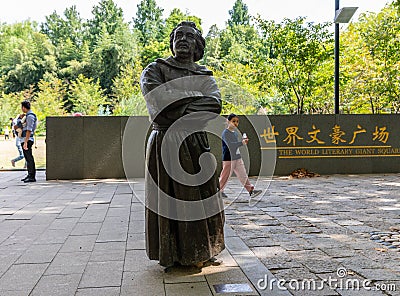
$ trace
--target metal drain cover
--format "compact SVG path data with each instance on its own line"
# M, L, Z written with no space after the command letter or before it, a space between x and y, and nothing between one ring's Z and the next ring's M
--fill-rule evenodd
M254 292L250 285L246 283L247 284L221 284L213 285L214 288L216 293L218 294L229 293L249 293Z

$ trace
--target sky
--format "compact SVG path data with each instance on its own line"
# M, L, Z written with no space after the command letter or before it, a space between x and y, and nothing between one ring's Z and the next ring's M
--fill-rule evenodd
M259 14L263 19L272 20L279 22L286 18L295 18L299 16L305 16L309 22L323 22L332 21L334 16L335 0L242 0L248 6L250 15L255 16ZM29 19L40 23L45 21L45 17L55 11L62 16L66 7L76 6L82 17L86 19L91 18L91 11L93 6L100 2L99 0L1 0L0 18L0 22L13 23ZM211 25L216 24L220 29L225 27L225 23L229 17L229 10L233 7L235 0L195 0L156 0L158 6L164 9L164 17L167 17L173 8L178 8L202 19L202 25L205 35ZM356 20L361 13L369 11L374 12L379 12L389 0L340 0L340 7L359 7L352 20ZM137 5L141 0L113 0L117 5L123 9L126 22L131 20L136 15Z

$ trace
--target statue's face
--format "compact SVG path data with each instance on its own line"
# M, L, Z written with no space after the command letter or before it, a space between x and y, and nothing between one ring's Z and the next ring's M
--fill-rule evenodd
M194 55L196 48L196 43L195 36L196 32L193 28L185 26L183 26L178 28L175 32L173 42L173 49L177 57L182 56L190 56L194 57Z

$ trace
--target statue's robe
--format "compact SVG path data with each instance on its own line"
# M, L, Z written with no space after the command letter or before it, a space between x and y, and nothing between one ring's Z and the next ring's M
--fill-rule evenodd
M161 143L165 141L176 142L183 141L178 151L181 167L192 176L200 171L199 158L202 153L210 151L206 131L198 131L187 136L183 128L177 128L171 132L167 132L168 128L177 120L188 114L195 115L200 111L206 111L217 116L221 111L220 93L212 74L206 67L192 63L188 65L180 63L171 57L166 59L158 59L146 67L142 74L140 82L142 91L145 98L153 129L148 140L146 150L146 187L145 191L146 199L146 250L148 257L152 260L159 260L160 265L167 267L172 266L177 263L183 265L190 265L206 261L218 254L225 248L224 241L224 215L222 198L219 193L219 186L218 179L215 173L205 182L196 186L181 183L169 175L161 158ZM212 216L207 215L207 209L201 203L197 204L199 213L205 213L205 217L194 221L188 219L178 220L170 217L179 216L182 207L174 208L174 202L162 207L168 207L168 215L161 213L157 210L160 205L160 194L168 195L179 201L203 201L213 195L218 197L218 206L214 202ZM203 122L204 117L199 116L198 127L205 126L207 119ZM188 81L178 79L190 76ZM219 208L215 214L215 207ZM174 153L173 150L166 153Z

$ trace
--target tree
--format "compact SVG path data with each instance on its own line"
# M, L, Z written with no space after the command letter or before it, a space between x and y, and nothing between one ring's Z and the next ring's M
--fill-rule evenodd
M328 32L327 27L331 25L328 23L321 24L305 23L305 18L298 18L294 20L285 19L282 23L278 24L273 21L265 21L259 18L257 20L267 42L271 47L270 58L268 62L270 63L270 70L273 75L272 83L279 91L287 104L294 105L295 109L291 106L288 108L298 114L307 113L312 113L316 93L321 87L325 87L329 79L320 79L319 75L323 74L318 70L327 63L332 63L333 49L332 33Z
M398 74L400 71L400 24L399 24L400 12L399 5L394 2L388 5L379 13L370 13L362 15L357 23L351 25L348 29L342 36L343 43L342 57L344 68L343 75L345 78L342 96L346 107L345 112L370 113L385 113L389 112L400 113L400 82Z
M235 26L226 28L226 30L222 31L220 39L221 45L221 56L224 61L235 62L240 63L244 65L248 64L255 63L259 60L259 56L263 54L265 50L263 45L263 41L260 37L255 27L251 25L235 25Z
M14 118L19 114L21 113L21 107L20 103L24 100L24 96L23 92L19 92L17 93L11 93L7 94L3 93L0 96L0 127L3 127L10 124L9 118Z
M209 31L205 39L206 39L206 46L202 63L212 68L217 69L221 69L222 67L221 52L221 42L220 31L216 25L215 24L211 26Z
M104 31L105 29L108 35L112 36L119 30L123 27L127 27L127 24L124 23L123 16L123 10L115 4L113 0L101 0L99 4L93 7L92 13L94 18L88 20L87 24L88 28L88 35L87 39L90 41L89 45L92 50L101 40L102 36L104 36Z
M158 41L162 41L164 32L164 26L162 18L163 9L158 7L155 0L142 0L137 6L136 18L133 18L134 29L138 32L140 42L145 45L147 45L152 41L156 40Z
M86 115L97 115L100 106L106 104L106 100L103 94L103 92L98 81L95 83L92 78L86 78L81 73L76 80L72 81L70 88L68 93L69 99L72 105L72 112L80 112Z
M84 28L85 24L80 16L79 12L76 9L75 5L71 7L64 10L64 18L56 13L55 11L50 15L46 17L46 21L41 24L41 32L47 35L50 39L53 45L57 46L69 40L73 44L76 46L82 45L84 36L86 34Z
M201 19L195 16L190 15L187 13L183 13L180 9L176 8L174 8L171 12L170 14L165 21L165 33L166 31L165 37L167 41L169 47L169 35L172 31L180 22L185 21L191 21L195 23L197 28L201 31L202 31L201 24Z
M81 18L79 13L76 9L76 5L66 9L62 17L55 12L46 17L46 21L41 26L41 31L48 36L53 44L56 46L58 70L58 76L69 81L76 79L80 73L89 76L91 73L91 65L89 44L90 42L89 34L87 31L87 23Z
M245 26L250 24L250 17L248 13L248 8L246 4L244 4L242 0L236 0L236 1L232 9L233 10L229 10L230 19L229 17L228 22L229 27L233 27L239 25L245 25Z
M42 79L45 73L56 73L57 69L57 64L55 54L55 48L46 36L37 30L37 23L26 22L9 25L1 26L0 33L2 37L0 43L0 48L2 52L0 63L1 74L4 75L4 89L6 93L21 91L30 87L30 85L36 86L38 82Z
M115 79L113 84L114 104L115 107L113 113L115 115L124 116L143 115L147 115L147 110L146 106L145 101L142 96L139 84L139 78L142 70L140 66L133 67L129 65L123 69Z
M117 7L112 0L102 0L99 5L94 7L93 12L94 16L93 20L89 21L92 42L91 67L89 74L95 80L99 80L100 84L106 95L111 96L112 90L113 80L119 73L122 68L129 64L133 64L133 61L138 58L138 42L134 35L130 30L128 24L123 21L123 16L122 9Z
M59 116L64 115L65 111L63 107L64 101L64 96L66 95L66 91L65 87L60 79L54 77L50 77L49 80L41 80L38 85L38 91L34 100L34 104L35 112L37 116L39 124L38 127L38 133L43 133L46 128L46 116Z
M140 51L140 58L141 64L143 68L147 66L149 63L154 62L157 58L170 56L171 52L169 48L165 42L160 42L156 40L152 40L149 44L143 46L141 50Z
M257 81L257 77L254 73L254 69L249 65L244 65L232 62L228 62L224 64L223 69L219 70L215 70L214 74L217 80L221 93L223 104L223 113L228 113L232 112L240 114L256 114L258 110L257 101L257 97L261 96L260 89L260 84L263 82Z

